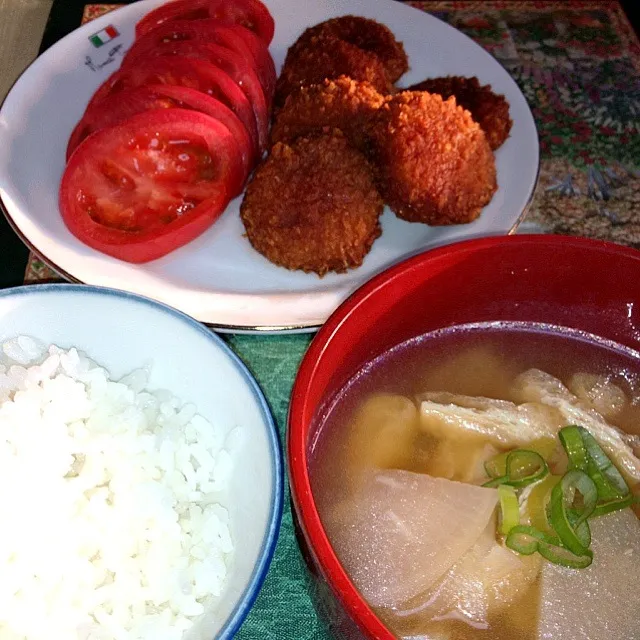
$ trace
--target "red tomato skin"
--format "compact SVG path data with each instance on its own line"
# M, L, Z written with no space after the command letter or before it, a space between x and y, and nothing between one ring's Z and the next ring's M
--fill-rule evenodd
M97 90L87 106L87 112L108 96L125 89L154 84L163 84L184 86L201 91L216 98L225 104L234 112L244 125L251 139L256 153L259 148L259 137L254 113L250 102L232 78L218 67L206 61L176 56L160 56L150 58L135 66L120 69L110 76Z
M83 141L71 156L61 180L59 203L62 218L71 233L84 243L101 252L128 262L142 263L157 259L190 242L211 226L223 212L229 200L230 194L237 191L238 176L242 173L239 156L234 153L234 143L229 132L221 123L202 113L177 108L165 110L152 110L131 117L120 124L95 132ZM205 140L210 153L220 152L223 145L229 163L223 176L205 185L206 197L192 209L163 226L140 232L133 232L107 226L92 219L80 202L81 192L95 188L96 177L100 178L98 167L103 160L117 158L117 152L135 136L159 133L181 138ZM172 184L160 179L157 185L166 192L170 191ZM95 179L87 185L89 175Z
M138 38L156 29L161 25L178 20L195 20L207 17L218 20L226 24L240 24L248 28L257 35L268 47L272 40L275 30L274 20L266 6L259 0L172 0L153 10L141 19L136 26L135 34Z
M209 18L209 9L208 11L209 0L171 0L148 13L136 24L135 31L136 38L139 38L160 25L166 22L177 20L189 20L205 18Z
M227 26L236 36L240 38L248 49L253 60L260 78L270 107L272 103L276 85L277 75L274 62L268 48L262 40L254 33L248 29L237 24Z
M252 67L244 61L233 51L225 47L210 43L187 41L161 43L150 53L150 57L175 56L204 60L218 67L233 79L243 92L251 104L256 122L260 149L261 153L266 149L268 142L269 118L269 111L264 93L259 80ZM130 68L131 63L124 62L122 69Z
M185 221L163 231L158 230L153 233L134 238L129 232L107 228L95 222L88 216L81 218L77 216L63 214L63 219L69 231L86 245L100 252L126 262L137 264L146 263L163 257L194 240L212 226L223 213L229 201L226 191L222 188L218 194L200 205L197 217ZM65 194L61 191L60 208L64 212L66 203Z
M151 109L174 108L186 108L201 112L215 118L228 128L237 143L242 162L244 176L243 185L252 169L255 159L251 140L243 124L227 106L214 98L194 89L171 85L149 85L121 91L109 96L86 112L71 134L67 149L67 162L77 146L89 135L95 131L118 124L130 117Z
M272 41L275 31L275 23L267 7L259 0L211 0L209 7L209 14L211 18L230 24L237 24L243 26L256 34L268 47Z
M276 76L274 63L265 44L252 32L236 24L226 24L216 20L207 19L203 20L179 20L166 22L137 39L124 57L122 67L140 63L153 54L157 47L168 42L195 41L216 44L237 52L245 62L252 65L258 75L267 100L270 106L274 94Z

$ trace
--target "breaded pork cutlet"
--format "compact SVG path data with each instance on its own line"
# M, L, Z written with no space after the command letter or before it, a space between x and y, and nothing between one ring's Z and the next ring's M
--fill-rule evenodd
M277 108L282 107L287 97L299 87L322 83L325 79L335 79L341 76L348 76L355 80L370 82L373 87L385 96L393 90L381 61L374 55L346 42L330 36L318 36L311 39L306 46L292 56L288 56L277 81L274 103Z
M373 155L377 169L379 188L387 203L399 217L408 221L439 225L466 223L473 221L492 197L497 187L494 157L482 129L465 110L457 106L454 99L444 101L440 95L424 92L402 92L388 99L386 103L376 114L376 123L372 130Z
M368 82L355 80L343 76L335 80L326 80L322 83L301 88L290 95L276 117L271 130L271 144L282 142L292 143L297 137L320 133L327 130L340 129L354 146L363 151L368 151L370 125L375 112L385 103L385 98Z
M256 171L246 190L240 211L248 239L256 250L273 263L290 269L316 273L321 276L330 271L343 272L350 268L359 266L380 233L379 217L383 209L383 202L376 188L372 171L365 157L350 145L340 131L315 137L299 138L290 146L284 143L277 143L269 155Z
M509 116L509 104L503 95L494 93L489 85L481 85L476 77L449 76L427 79L408 88L409 91L425 91L441 95L445 99L454 96L458 105L469 111L474 119L484 131L490 146L494 150L500 147L507 138L512 126L512 122Z
M307 47L314 38L320 36L331 36L349 43L369 53L375 54L383 64L391 83L396 82L408 69L408 59L402 43L397 41L391 30L386 26L374 20L358 16L348 15L328 20L305 30L288 52L287 59L296 55L301 50Z

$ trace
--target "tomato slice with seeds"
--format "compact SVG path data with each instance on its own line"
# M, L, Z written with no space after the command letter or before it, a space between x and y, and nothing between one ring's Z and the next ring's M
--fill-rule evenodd
M90 101L87 112L108 96L120 91L146 85L159 84L176 85L195 89L217 99L231 109L244 125L252 141L253 149L257 152L259 145L257 126L252 107L245 94L231 78L217 66L203 60L173 56L160 56L147 59L134 66L121 69L110 76L98 89Z
M244 184L253 166L254 156L251 140L244 126L234 113L223 103L199 91L180 86L166 85L149 85L120 91L107 97L88 110L75 128L70 137L67 149L67 161L79 144L92 133L98 130L115 125L132 116L153 109L184 108L202 112L220 121L231 133L238 147L242 164Z
M267 105L264 93L254 69L239 57L237 53L225 47L216 44L193 41L176 41L160 44L150 53L150 57L168 56L177 56L207 61L221 69L234 80L250 102L254 113L259 138L260 152L267 148L269 123L269 117ZM129 68L131 62L122 67Z
M237 25L227 25L215 20L208 19L204 20L179 20L166 22L136 40L123 59L122 67L137 65L152 55L159 46L168 42L191 41L210 43L226 47L238 53L241 59L251 65L255 69L268 102L270 105L275 88L275 67L266 46L255 34Z
M137 23L135 32L136 37L140 37L156 29L163 24L179 20L194 20L206 18L211 18L227 24L240 24L258 35L268 46L272 41L275 29L274 20L266 6L259 0L173 0L154 9Z
M194 111L175 108L148 111L131 117L118 125L97 131L82 142L70 159L62 178L59 201L62 218L69 229L77 238L92 248L125 261L140 263L156 259L193 240L215 222L227 205L230 195L236 192L242 176L241 163L236 144L228 129L212 117Z

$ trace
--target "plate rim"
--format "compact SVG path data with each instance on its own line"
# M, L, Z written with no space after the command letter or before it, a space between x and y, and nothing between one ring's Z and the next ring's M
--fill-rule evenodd
M323 320L314 320L273 324L240 324L202 320L191 314L176 307L164 299L148 298L158 303L175 309L193 318L198 322L220 333L269 335L303 333L312 333L319 329L338 306L370 280L385 271L420 254L451 244L455 244L479 237L514 235L530 209L538 185L541 167L541 159L538 128L530 106L522 90L501 62L468 35L434 15L412 6L409 2L394 0L373 0L373 4L385 4L393 2L422 13L426 13L428 17L451 29L485 54L498 65L517 88L527 108L533 128L537 150L535 173L526 201L518 216L507 231L484 233L434 244L424 249L405 254L370 275L350 289L345 285L336 287L334 293L339 299L334 309L327 312ZM114 290L144 297L147 295L128 289L119 289L111 285L95 284L76 277L47 256L30 240L13 219L0 193L0 209L12 230L33 255L63 278L66 283ZM32 62L18 75L0 103L0 113L12 94L14 88L41 58L63 41L76 37L76 32L95 22L92 20L78 26L36 56ZM116 9L96 18L98 21L122 10L127 10L133 5L148 3L154 5L163 4L157 0L142 0L142 2L127 2ZM263 295L243 292L213 292L214 295ZM26 286L46 284L55 284L50 281L26 283L17 286ZM298 295L306 295L302 291Z

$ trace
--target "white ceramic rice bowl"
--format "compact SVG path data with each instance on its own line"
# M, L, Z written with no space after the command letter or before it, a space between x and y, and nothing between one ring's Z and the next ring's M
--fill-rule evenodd
M48 345L53 344L66 349L76 347L108 370L113 380L147 364L151 365L148 389L166 388L184 402L194 403L199 414L228 430L241 425L243 433L226 503L234 546L233 559L222 595L215 602L215 616L206 637L232 638L247 615L264 581L275 547L281 519L283 496L283 468L277 431L263 394L243 363L218 336L185 314L146 298L114 290L82 285L53 284L0 290L0 343L19 335L29 335Z

